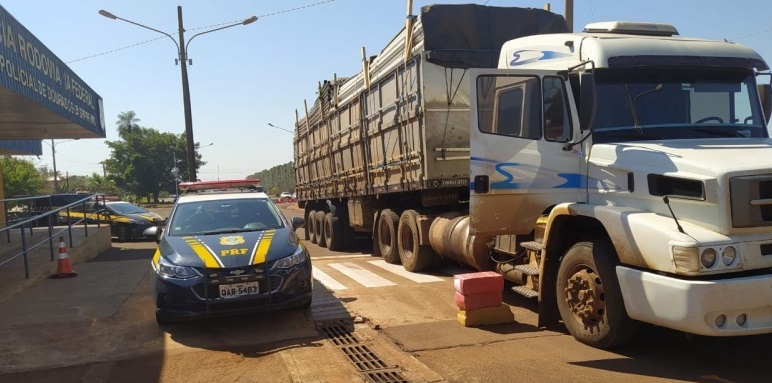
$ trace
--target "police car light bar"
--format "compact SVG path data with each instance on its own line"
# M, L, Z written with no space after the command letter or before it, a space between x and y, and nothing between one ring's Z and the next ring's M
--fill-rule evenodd
M252 188L262 190L262 182L258 179L243 179L241 180L226 180L210 181L184 182L179 184L179 189L183 191L191 191L212 190L223 189L246 188Z

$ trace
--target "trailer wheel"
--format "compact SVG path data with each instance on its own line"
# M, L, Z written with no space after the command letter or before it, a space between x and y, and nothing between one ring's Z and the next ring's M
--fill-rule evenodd
M397 264L401 261L397 247L397 225L399 218L397 214L390 209L382 210L379 218L377 227L378 247L383 258L388 263L393 264Z
M630 319L627 315L615 270L617 255L612 245L607 241L580 242L574 245L567 251L559 266L556 289L558 310L565 325L569 331L578 341L597 348L605 349L620 345L633 339L641 323Z
M308 218L306 222L306 227L308 227L309 235L310 242L316 244L318 240L316 228L317 224L316 219L316 211L313 210L308 213Z
M343 246L343 229L339 217L334 217L331 213L327 212L325 216L324 221L324 233L325 239L329 249L333 251L338 251L342 250Z
M418 227L416 220L419 214L414 210L407 210L402 213L399 221L398 232L398 247L401 263L406 270L413 272L420 272L430 269L435 260L435 254L430 245L420 245L420 239Z
M315 217L315 229L317 240L317 245L321 247L327 247L327 242L325 238L324 231L325 211L317 211Z
M308 205L304 210L304 219L306 223L304 226L304 238L307 240L311 240L311 235L309 234L313 231L310 230L311 223L309 220L309 216L314 216L309 213Z

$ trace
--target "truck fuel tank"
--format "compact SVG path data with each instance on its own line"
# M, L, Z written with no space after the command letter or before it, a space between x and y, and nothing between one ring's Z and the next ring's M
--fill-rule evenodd
M475 236L469 234L469 215L462 215L458 212L446 212L434 219L430 226L429 235L430 244L435 251L442 256L479 270L492 270L490 255L494 237L490 236Z

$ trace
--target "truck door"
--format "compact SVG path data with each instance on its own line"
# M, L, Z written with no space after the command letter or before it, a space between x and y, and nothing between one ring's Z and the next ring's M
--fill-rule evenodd
M472 69L470 73L470 108L471 112L470 147L470 211L471 233L481 235L508 234L526 234L531 232L538 217L550 207L558 203L583 200L586 186L581 145L565 151L567 141L580 139L578 117L569 81L558 75L557 71L510 69Z

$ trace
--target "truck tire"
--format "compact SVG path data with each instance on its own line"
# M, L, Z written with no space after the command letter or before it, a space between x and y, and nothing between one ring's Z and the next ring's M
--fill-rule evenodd
M325 238L324 231L324 225L325 211L317 211L315 218L315 231L317 239L317 245L321 247L327 247L327 242Z
M338 251L342 250L343 246L343 229L339 217L334 217L331 213L327 212L325 216L324 221L324 233L325 239L329 249L333 251Z
M316 235L317 231L316 230L316 211L313 210L308 213L308 218L306 222L306 226L308 229L308 237L311 243L317 244L318 238Z
M306 223L304 226L304 237L307 241L311 239L310 231L311 233L309 226L310 228L309 216L311 216L309 211L306 207L304 215L304 219Z
M431 268L435 260L435 254L430 245L420 245L420 236L416 219L419 214L414 210L407 210L402 213L399 221L397 237L398 241L397 245L401 263L406 270L412 272L418 272L425 271Z
M381 213L378 221L377 232L373 234L377 237L377 242L380 253L384 261L391 264L400 264L400 258L397 246L397 226L399 219L398 215L390 209L385 209L381 211Z
M567 329L578 341L597 348L606 349L626 343L633 339L639 327L640 323L631 319L627 315L614 266L618 263L616 253L610 242L605 240L593 240L595 241L575 243L566 253L559 266L556 285L558 311Z

